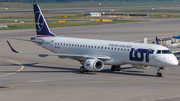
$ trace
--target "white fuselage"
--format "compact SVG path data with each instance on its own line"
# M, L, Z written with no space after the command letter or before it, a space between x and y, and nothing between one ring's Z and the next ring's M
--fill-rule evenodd
M142 65L146 66L163 67L174 65L178 64L177 58L171 53L167 53L163 54L163 52L158 54L157 55L157 50L170 50L164 46L152 44L134 43L130 42L114 41L101 40L93 39L72 38L64 37L45 37L41 38L41 37L37 39L43 41L43 43L39 45L55 53L66 54L73 54L97 56L108 56L112 59L103 61L105 65L118 65L127 64ZM84 61L87 59L80 58L78 60Z

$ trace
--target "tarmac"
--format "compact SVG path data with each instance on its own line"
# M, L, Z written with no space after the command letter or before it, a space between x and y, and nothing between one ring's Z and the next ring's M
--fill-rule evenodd
M12 52L9 47L4 37L8 37L29 38L36 36L35 29L27 29L23 30L4 30L0 31L0 77L0 100L3 101L61 101L171 101L179 101L180 97L180 66L168 67L161 71L164 77L155 77L156 71L154 67L150 67L149 69L136 69L131 66L133 65L123 65L121 72L111 72L110 68L111 66L106 65L102 71L98 72L90 72L82 74L79 71L81 64L76 61L68 59L60 59L54 56L50 56L45 58L38 57L37 55L21 54L17 54ZM98 25L90 26L72 27L56 28L52 28L51 31L59 36L63 35L67 37L87 38L94 39L125 41L131 42L132 41L141 40L145 37L149 38L153 38L156 36L160 37L174 35L179 35L180 31L180 19L178 18L170 19L172 18L167 18L163 19L153 19L147 22L139 22L118 24ZM50 52L32 43L16 40L8 39L11 43L14 48L19 51L32 52ZM172 48L171 51L176 50L180 50L179 46ZM177 58L180 59L180 54L176 54Z

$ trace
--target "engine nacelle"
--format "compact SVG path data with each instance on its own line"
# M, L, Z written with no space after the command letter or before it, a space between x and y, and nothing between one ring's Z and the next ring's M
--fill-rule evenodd
M138 65L131 65L137 69L146 69L150 67L150 66Z
M104 64L101 60L97 59L88 59L84 62L84 66L87 70L94 71L101 71L103 69L104 65Z

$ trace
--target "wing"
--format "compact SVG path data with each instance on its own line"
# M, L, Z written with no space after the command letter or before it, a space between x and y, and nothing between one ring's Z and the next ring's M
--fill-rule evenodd
M52 53L46 53L32 52L23 52L17 51L13 48L9 42L8 40L7 42L12 51L16 53L30 54L39 55L40 57L53 56L57 56L71 58L88 58L86 59L91 58L96 58L102 60L110 60L111 58L107 56L101 55L103 56L91 55L84 55L70 54L66 54Z

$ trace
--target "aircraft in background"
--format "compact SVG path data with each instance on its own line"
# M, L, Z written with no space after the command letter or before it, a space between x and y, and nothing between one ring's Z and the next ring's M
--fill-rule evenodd
M34 9L34 12L36 28L37 36L30 39L14 38L12 39L15 39L34 42L36 44L54 53L47 53L25 52L20 52L15 50L8 41L7 41L9 45L13 52L18 53L35 54L40 56L41 57L46 57L50 55L53 56L57 56L60 58L68 58L73 59L79 61L82 65L80 68L80 72L83 73L87 71L101 71L104 67L104 65L111 65L111 71L120 71L121 69L121 65L130 64L134 67L138 69L145 69L151 67L149 66L156 67L157 71L156 77L161 77L160 69L171 66L178 65L178 61L177 59L168 48L160 45L151 44L135 43L130 42L114 41L103 40L91 39L76 38L64 37L59 37L52 33L49 28L39 7L39 5L35 4L33 5Z

